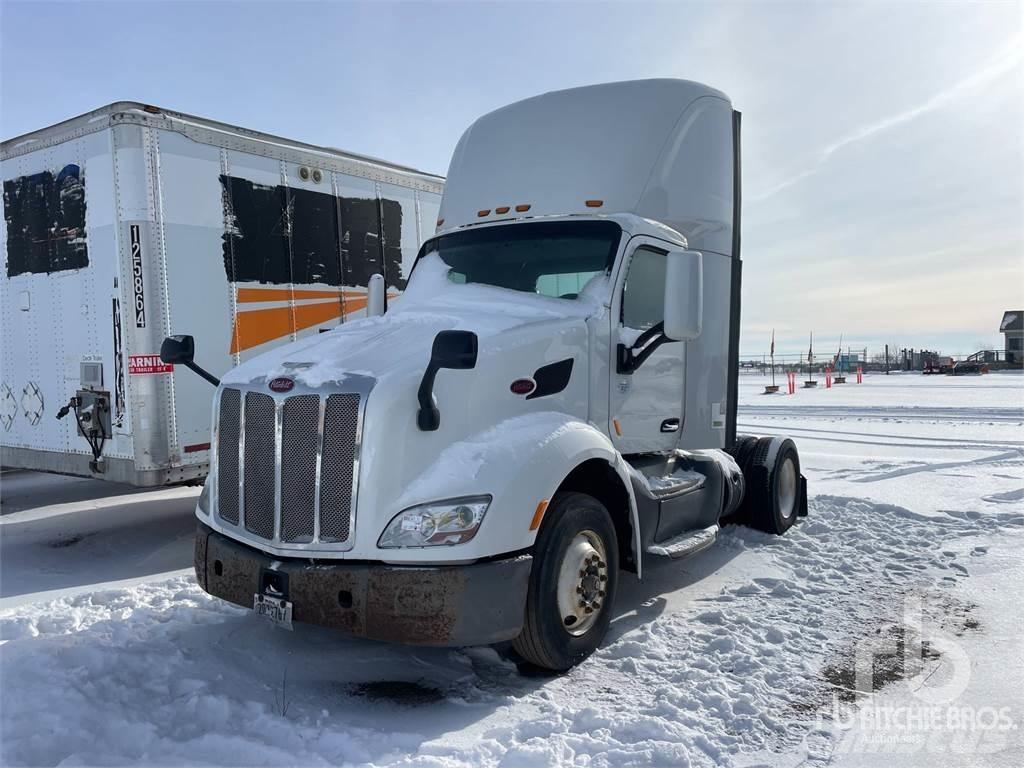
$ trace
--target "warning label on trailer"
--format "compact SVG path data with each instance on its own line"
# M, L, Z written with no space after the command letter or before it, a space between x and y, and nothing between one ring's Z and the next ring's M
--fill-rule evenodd
M158 355L129 355L128 371L130 375L172 373L175 366L163 362Z

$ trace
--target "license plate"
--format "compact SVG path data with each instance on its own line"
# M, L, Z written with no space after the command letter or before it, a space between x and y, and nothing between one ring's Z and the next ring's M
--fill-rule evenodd
M253 609L256 614L267 619L278 626L292 631L292 613L293 607L291 602L257 593L254 597Z

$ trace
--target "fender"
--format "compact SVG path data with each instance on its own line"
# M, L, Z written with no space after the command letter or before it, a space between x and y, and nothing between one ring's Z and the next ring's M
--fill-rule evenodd
M539 503L550 500L571 471L587 460L598 458L607 462L619 477L627 493L634 552L640 574L640 535L638 511L626 464L607 436L590 424L558 412L541 412L511 418L448 446L429 467L407 487L401 497L400 509L448 496L491 494L492 501L477 536L471 541L458 546L458 557L486 557L529 548L534 544L537 532L529 528Z

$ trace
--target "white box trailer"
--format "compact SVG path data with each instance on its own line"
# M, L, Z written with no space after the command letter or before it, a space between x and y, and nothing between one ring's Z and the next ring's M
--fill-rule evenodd
M159 361L160 341L178 329L203 330L198 363L218 375L257 354L365 314L367 279L381 272L392 290L401 291L421 243L435 230L444 178L375 159L295 141L137 103L120 102L0 144L3 193L2 355L0 379L0 458L4 466L99 477L148 487L197 479L207 475L211 437L208 383Z

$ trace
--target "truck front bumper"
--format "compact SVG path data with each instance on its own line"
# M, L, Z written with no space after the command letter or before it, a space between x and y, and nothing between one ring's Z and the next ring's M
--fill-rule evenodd
M529 554L459 566L415 566L286 559L271 556L221 535L199 522L195 545L195 572L200 585L212 595L247 608L253 607L254 596L271 588L293 604L293 620L333 628L355 636L384 641L422 645L449 646L484 645L512 639L521 632L532 558Z

